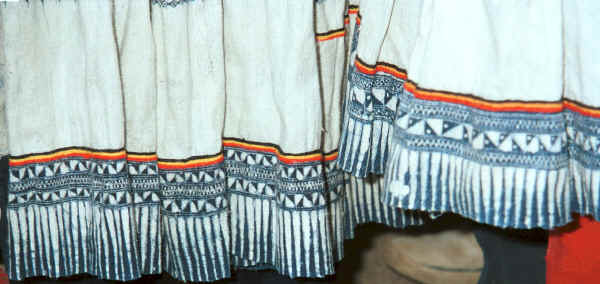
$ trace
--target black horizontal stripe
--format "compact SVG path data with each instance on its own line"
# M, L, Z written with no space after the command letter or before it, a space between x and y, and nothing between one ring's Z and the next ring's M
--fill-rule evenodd
M282 155L287 156L300 156L317 154L328 155L336 152L338 150L330 151L331 152L325 154L320 150L316 150L307 152L299 153L288 153L283 151L279 145L270 143L259 142L236 138L226 137L224 137L223 140L230 140L242 143L245 143L258 146L262 146L274 148Z
M188 162L193 160L204 159L215 158L221 155L222 155L223 152L222 151L215 154L204 155L200 155L192 156L182 159L163 158L159 158L158 161L161 162Z
M156 155L156 152L139 152L127 151L127 154L130 155L134 155L147 156Z
M34 156L45 155L51 155L56 154L60 152L72 150L78 150L96 152L113 153L117 153L122 151L126 149L122 148L118 149L98 149L89 147L75 146L68 146L70 147L57 148L57 149L45 152L39 152L31 154L17 155L10 155L9 158L12 159L22 159Z
M320 37L322 36L326 36L340 32L345 31L345 28L344 27L337 29L328 31L326 32L320 33L316 33L316 36Z
M376 64L376 66L378 65L383 66L396 70L398 72L402 73L407 74L407 71L404 69L397 66L396 65L385 62L378 61Z
M541 101L537 100L533 101L513 100L493 100L485 99L481 97L466 93L453 92L442 90L432 89L420 87L417 83L409 79L407 81L415 85L418 90L428 92L432 92L445 94L453 96L469 98L478 100L483 102L492 103L516 103L531 104L535 103L542 104L547 104L562 103L563 99L552 101Z
M376 65L369 64L364 61L357 55L356 54L356 59L360 64L365 66L366 67L371 69L375 69L376 67Z
M579 107L584 108L590 109L596 111L600 111L600 106L596 107L585 104L584 103L572 100L573 99L564 98L563 100L575 105ZM600 103L600 99L599 97L599 101Z

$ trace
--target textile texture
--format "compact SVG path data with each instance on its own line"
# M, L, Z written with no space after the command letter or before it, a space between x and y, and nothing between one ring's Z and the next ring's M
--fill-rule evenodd
M574 160L571 164L572 172L576 177L574 187L578 195L578 203L586 205L574 217L575 222L550 232L547 256L547 283L591 283L596 282L599 261L597 253L600 248L595 241L600 231L597 208L598 204L598 184L600 175L598 170L598 126L599 116L593 111L584 115L572 114L568 127L570 137L574 142L570 147L570 153L574 154ZM572 5L563 3L563 7L566 17L567 32L565 38L567 50L565 54L566 60L565 74L567 81L565 92L567 97L582 100L587 99L588 103L597 107L600 103L599 84L600 72L597 67L600 61L595 52L600 46L600 41L595 37L591 27L598 24L600 12L600 7L593 1L584 1Z
M589 1L570 6L559 0L509 4L472 1L458 3L426 1L387 1L376 4L361 2L360 12L362 18L350 65L342 137L338 162L341 168L359 177L384 171L385 204L401 208L439 213L454 212L481 223L510 228L553 228L571 222L571 212L599 216L597 195L600 190L600 102L598 98L597 69L591 67L599 58L590 51L596 49L598 42L587 28L596 18L597 7ZM531 24L512 21L513 16L528 20Z
M348 9L343 1L198 1L55 1L22 1L0 5L4 59L0 106L4 101L9 155L7 212L8 230L7 272L13 281L41 275L54 278L87 273L99 278L124 281L165 272L182 281L211 281L226 278L237 268L273 269L288 277L323 277L334 273L334 264L343 257L343 241L354 236L354 227L362 223L377 222L396 227L421 224L422 214L382 205L383 183L382 177L352 178L337 166L347 49L344 16Z
M600 261L597 252L600 248L595 242L597 237L600 232L600 224L588 216L577 216L576 221L566 226L557 229L551 232L548 244L548 249L546 257L546 273L547 283L593 283L597 282L597 273Z
M8 156L4 156L0 158L0 233L3 237L8 235L7 217L6 212L7 212L8 178ZM8 240L5 238L3 238L0 243L0 262L5 265L8 253Z

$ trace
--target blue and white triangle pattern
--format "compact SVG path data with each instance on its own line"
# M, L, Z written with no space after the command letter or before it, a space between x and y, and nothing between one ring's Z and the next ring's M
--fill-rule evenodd
M237 148L225 148L227 176L227 188L230 193L252 196L259 199L267 199L276 201L279 206L288 210L304 210L321 209L340 198L341 189L344 182L342 173L337 171L335 163L312 162L293 164L285 164L279 161L276 155L268 153L253 151L249 151Z
M484 223L502 227L525 228L540 227L550 229L570 222L573 212L600 217L600 207L597 196L600 192L600 120L568 111L553 114L514 112L493 112L480 110L461 105L416 99L411 93L406 91L399 96L399 103L395 119L389 165L386 171L386 186L385 201L390 205L402 208L438 212L454 212Z
M356 50L360 33L360 25L356 23L352 35L347 77L348 83L344 100L342 133L339 146L338 164L343 170L357 177L365 178L370 174L383 174L387 160L392 136L393 123L398 102L398 94L402 92L404 81L387 74L379 72L372 75L365 74L358 71L353 63L357 55Z
M70 158L50 162L30 164L21 166L13 166L9 168L9 207L16 207L34 204L45 205L72 200L78 200L90 198L103 206L121 206L131 201L131 197L124 193L129 187L128 175L125 160L110 161L74 158Z
M357 177L365 177L371 173L380 174L384 172L392 136L393 123L398 103L398 94L402 92L404 81L384 73L378 73L370 75L359 72L353 65L348 72L349 83L344 108L344 116L338 161L341 168Z
M565 117L567 124L567 133L569 142L570 164L571 174L575 195L577 199L575 211L582 215L591 215L600 221L600 118L587 117L571 111L565 111Z
M445 152L490 165L514 166L541 169L555 169L564 167L568 163L567 138L566 126L562 114L508 113L497 113L482 111L459 105L454 105L438 102L428 102L416 99L406 91L401 97L394 124L394 143L403 143L408 149L422 150L429 149L433 151Z
M222 162L216 165L200 167L182 170L159 170L159 176L160 190L163 214L195 214L193 215L212 214L225 210L227 207L227 201L225 191L225 173Z

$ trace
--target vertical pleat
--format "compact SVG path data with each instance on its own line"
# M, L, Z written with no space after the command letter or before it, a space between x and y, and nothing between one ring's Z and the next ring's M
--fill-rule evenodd
M355 25L348 64L351 66L348 68L346 92L344 100L342 130L339 145L338 163L341 169L358 177L365 177L370 174L384 174L389 151L389 146L392 138L393 122L396 106L396 97L403 86L403 80L379 73L372 75L362 74L353 66L355 55L354 51L358 42L359 30L358 25Z
M383 202L389 205L406 209L434 212L452 212L463 215L476 221L500 227L529 228L539 227L550 228L571 221L570 204L572 200L568 194L566 178L570 169L566 168L551 170L484 165L447 153L433 153L407 149L399 143L392 148L389 171L385 179L386 190ZM581 207L585 205L583 200L592 199L583 193L575 192L581 196L577 200ZM433 154L437 158L431 158Z
M225 237L229 232L223 229L227 226L227 213L222 211L209 216L193 216L167 215L163 214L162 221L163 225L162 230L166 240L165 251L167 258L166 271L175 277L184 281L214 281L220 279L229 277L230 272L229 267L229 252L227 248L224 244L226 241Z

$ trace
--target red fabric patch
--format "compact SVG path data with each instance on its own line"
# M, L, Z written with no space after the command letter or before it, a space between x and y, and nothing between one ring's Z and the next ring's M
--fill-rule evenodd
M550 233L546 258L547 268L546 274L547 278L546 282L551 284L566 283L600 283L600 223L587 216L584 217L576 216L576 221L555 230Z
M0 284L9 284L9 280L8 276L4 270L4 268L2 267L0 267Z

